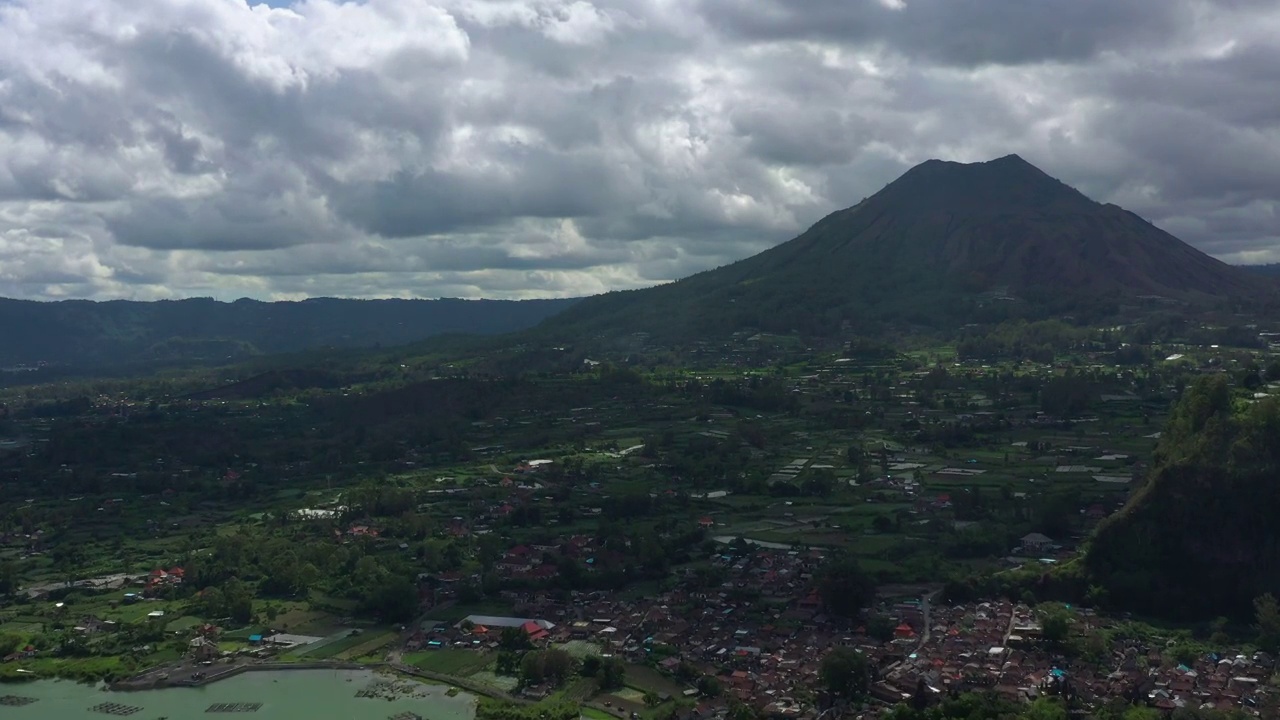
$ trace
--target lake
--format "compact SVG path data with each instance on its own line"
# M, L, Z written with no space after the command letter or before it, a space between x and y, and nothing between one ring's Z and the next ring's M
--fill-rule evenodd
M330 670L277 670L246 673L199 688L176 688L131 692L107 692L95 687L63 681L42 681L0 685L0 716L5 720L109 720L116 717L131 720L196 720L387 720L409 712L428 720L474 720L475 698L464 693L448 698L446 686L424 684L409 679L366 671Z

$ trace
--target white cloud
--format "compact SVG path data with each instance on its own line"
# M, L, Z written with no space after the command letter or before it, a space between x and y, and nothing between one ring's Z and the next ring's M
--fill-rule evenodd
M830 210L854 204L916 162L935 156L974 161L1016 152L1100 199L1118 201L1228 260L1278 260L1275 231L1280 182L1280 112L1269 97L1280 76L1280 7L1260 0L1170 0L1155 7L1144 0L814 0L810 3L721 0L300 0L282 8L236 0L94 0L12 0L0 4L0 295L35 297L300 296L565 296L652 284L730 261L786 239Z

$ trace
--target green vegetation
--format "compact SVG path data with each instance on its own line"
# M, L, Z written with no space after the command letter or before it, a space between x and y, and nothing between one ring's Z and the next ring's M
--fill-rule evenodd
M526 706L514 705L481 697L478 704L476 716L477 720L576 720L579 716L579 708L577 704L557 699Z
M1155 453L1152 474L1124 511L1099 528L1085 557L1087 571L1104 587L1114 605L1179 620L1205 620L1222 615L1240 618L1252 616L1255 598L1280 588L1280 564L1270 520L1280 511L1280 498L1274 491L1274 480L1280 467L1280 403L1270 399L1248 405L1238 402L1224 376L1203 377L1190 387L1173 411Z
M463 677L467 677L488 667L493 661L493 657L486 653L469 650L444 649L419 652L406 655L404 659L407 664L423 670Z
M847 698L861 698L866 694L870 681L870 669L866 658L857 650L846 647L838 647L829 652L823 659L819 671L821 682L832 695Z

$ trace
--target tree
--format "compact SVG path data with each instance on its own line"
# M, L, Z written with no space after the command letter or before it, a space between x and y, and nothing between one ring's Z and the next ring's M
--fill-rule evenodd
M232 578L222 587L222 594L225 607L225 614L237 623L248 624L253 619L253 593L250 587L236 578Z
M18 648L19 644L23 641L22 637L14 633L0 633L0 657L4 656Z
M818 591L826 609L832 613L846 617L854 616L874 600L875 586L873 581L862 569L856 560L851 555L829 561L819 572L817 580Z
M827 469L820 469L807 472L802 484L802 488L805 494L812 496L826 497L832 494L836 487L837 480L833 470Z
M882 642L887 642L893 639L897 623L891 616L883 613L876 613L868 617L865 625L866 629L867 635Z
M702 696L709 697L717 697L721 692L721 687L717 678L711 675L704 675L697 681L697 690Z
M819 670L819 676L823 684L832 694L846 698L859 698L866 692L870 682L869 666L865 656L853 648L841 646L832 650L823 658Z
M1214 645L1220 646L1224 646L1230 643L1231 639L1227 631L1230 620L1225 617L1217 617L1210 624L1210 635L1209 642Z
M506 650L517 651L526 650L532 648L532 644L529 639L528 635L521 627L507 627L502 629L499 639L499 647Z
M418 608L418 592L412 581L405 577L389 574L366 597L365 603L366 607L379 615L385 622L403 622L412 619Z
M521 665L522 655L516 652L502 650L498 652L496 660L496 674L501 675L510 676L517 675L521 669Z
M520 658L520 676L521 682L527 685L535 685L547 679L547 662L542 652L526 652L524 657Z
M601 690L609 690L618 689L624 686L625 682L626 671L625 666L621 660L617 658L611 658L603 662L597 675L598 684Z
M1073 621L1072 613L1065 606L1055 603L1047 603L1037 607L1037 614L1041 627L1043 639L1051 646L1059 648L1064 645L1070 633Z
M600 672L602 665L601 659L597 656L593 655L588 655L583 658L580 674L585 677L596 677Z
M1041 697L1031 703L1021 716L1026 720L1067 720L1068 714L1066 706L1059 699L1047 697Z
M1268 652L1276 652L1280 647L1280 604L1271 592L1254 599L1255 618L1259 635L1257 642L1260 648Z
M15 593L18 589L19 578L17 564L11 561L6 561L0 564L0 596L4 596Z
M1264 383L1263 379L1257 371L1248 371L1241 377L1240 382L1241 386L1246 389L1252 391L1258 390Z
M541 651L544 667L545 676L557 684L563 683L572 672L574 665L574 659L569 653L560 649L552 648Z
M1274 361L1268 365L1265 371L1264 378L1269 382L1273 382L1280 381L1280 361Z
M1122 716L1122 720L1159 720L1162 716L1160 712L1153 708L1138 706L1127 708Z

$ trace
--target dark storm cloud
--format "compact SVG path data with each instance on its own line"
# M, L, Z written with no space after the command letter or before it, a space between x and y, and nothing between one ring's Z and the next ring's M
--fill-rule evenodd
M835 0L672 3L666 0L303 0L275 8L233 0L162 2L22 0L0 4L0 293L33 297L304 296L497 296L574 295L653 284L731 262L795 235L827 212L856 203L919 161L935 157L974 162L1015 152L1100 200L1117 202L1226 260L1280 261L1275 228L1280 211L1280 104L1272 98L1280 76L1280 8L1274 2L1189 0Z
M120 244L158 250L193 249L208 251L224 251L279 248L317 242L333 235L333 229L325 226L321 215L311 225L303 224L308 208L299 208L297 198L276 198L275 203L259 196L248 196L232 192L201 203L184 202L171 198L159 198L131 203L126 213L105 218L105 227Z
M456 230L491 225L521 217L544 218L580 217L610 210L618 196L610 190L613 176L599 162L581 162L570 156L552 155L520 147L510 147L500 157L512 167L509 172L469 175L429 171L415 175L400 173L393 178L353 186L335 187L331 194L339 216L368 231L384 237L406 237L441 234Z

